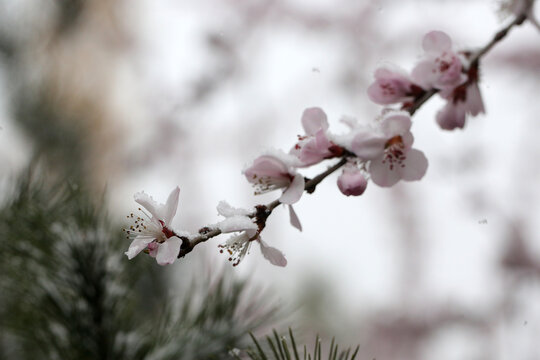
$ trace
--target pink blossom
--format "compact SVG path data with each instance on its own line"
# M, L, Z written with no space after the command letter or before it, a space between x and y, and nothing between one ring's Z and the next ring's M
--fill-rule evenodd
M133 239L128 249L125 253L130 260L142 251L149 253L153 257L155 257L159 265L164 265L173 263L176 259L179 253L182 241L177 233L171 229L171 222L176 213L177 209L180 189L177 186L170 194L167 200L166 204L159 204L154 201L152 197L143 192L136 193L134 197L136 202L147 210L139 209L142 213L143 217L135 216L133 213L127 216L135 222L126 230L128 238Z
M353 139L351 145L351 149L360 159L369 161L369 171L372 181L379 186L388 187L393 185L400 180L412 181L421 179L426 172L428 163L422 152L412 148L414 138L410 130L412 124L410 116L407 112L389 112L384 114L378 128L370 131L366 131L358 132Z
M385 105L410 101L418 94L423 91L419 86L414 84L406 73L400 69L391 69L384 67L376 70L375 75L375 82L368 87L367 92L370 99L374 102L381 105Z
M310 166L320 162L325 159L331 158L336 156L340 156L343 150L338 146L328 139L328 125L327 116L322 109L316 107L305 109L302 116L302 123L306 136L299 136L299 142L291 149L290 153L298 158L301 162L301 167Z
M256 190L254 194L259 194L278 189L284 189L282 196L279 199L282 203L291 205L299 200L303 193L305 184L303 175L297 173L292 167L287 165L284 160L274 155L262 155L255 159L251 166L244 170L244 174L249 182L253 184Z
M254 230L246 230L237 235L235 235L228 239L224 244L218 245L221 253L227 252L229 256L228 260L231 261L233 266L237 266L249 251L252 242L255 241L260 245L261 252L266 259L274 265L283 267L287 265L287 261L283 253L279 250L266 244L262 239L258 231Z
M216 225L223 233L232 232L239 232L227 240L224 244L218 245L221 253L227 252L229 256L228 260L232 262L233 266L237 266L249 251L251 242L255 241L260 244L262 255L273 264L279 266L285 266L287 262L284 256L279 250L269 246L261 240L259 226L252 220L252 213L249 209L234 208L225 201L221 201L218 205L217 210L220 215L227 218ZM291 223L296 222L300 227L298 219L291 205L289 205L291 217Z
M363 194L366 189L367 185L367 181L361 171L357 168L353 166L348 166L344 168L342 174L338 177L337 184L339 189L344 195L349 196L358 196Z
M448 101L444 108L439 111L436 116L436 121L442 129L449 130L453 130L457 128L464 128L466 117L467 114L474 116L485 112L482 97L477 82L473 82L470 84L467 83L456 88L448 97Z
M424 59L417 64L412 72L412 77L413 81L421 86L425 89L429 89L433 88L441 90L458 86L466 80L466 76L462 72L462 63L458 56L452 49L452 42L449 36L443 32L439 31L432 31L425 35L423 39Z

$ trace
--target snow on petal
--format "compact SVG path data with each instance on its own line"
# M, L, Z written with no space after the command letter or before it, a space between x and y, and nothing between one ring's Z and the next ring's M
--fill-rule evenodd
M242 215L247 216L247 215L251 214L252 211L248 210L248 209L236 208L232 206L228 203L225 201L220 201L217 207L218 213L222 216L226 217L230 217L236 215Z
M384 146L386 139L377 134L373 132L358 132L354 137L351 143L351 151L361 159L364 160L369 160L374 159L378 157L382 154L384 150Z
M160 244L157 253L156 260L159 265L165 265L172 264L176 260L179 253L182 241L180 238L175 236L168 239L164 242Z
M287 261L283 253L279 250L273 247L269 246L260 238L258 238L257 242L259 242L261 248L261 252L266 259L272 264L277 266L284 267L287 265Z
M223 233L227 233L246 230L250 229L251 230L257 230L258 226L248 217L244 215L233 215L220 222L216 225L221 231Z
M302 231L302 226L298 217L292 205L288 205L289 211L289 219L292 226L296 228L300 231Z
M301 121L305 132L308 135L314 135L320 130L326 131L329 127L326 113L320 108L316 107L312 107L304 110Z
M291 205L297 202L301 197L304 191L305 183L304 177L300 174L296 174L293 179L291 183L288 187L283 193L279 200L282 203Z
M160 219L159 209L160 205L149 195L143 191L141 192L135 193L134 197L135 201L144 207L152 216L153 217L157 219Z

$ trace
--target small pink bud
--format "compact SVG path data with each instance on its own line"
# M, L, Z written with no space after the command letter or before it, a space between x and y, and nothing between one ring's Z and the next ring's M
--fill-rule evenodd
M338 178L337 183L338 187L343 194L347 196L358 196L363 194L366 189L367 185L367 181L359 169L349 167L344 169L342 173Z

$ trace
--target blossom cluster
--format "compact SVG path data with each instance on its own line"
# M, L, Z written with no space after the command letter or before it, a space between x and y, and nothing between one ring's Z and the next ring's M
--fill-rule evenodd
M432 31L424 36L422 44L424 52L423 58L413 69L410 74L399 68L383 67L376 70L375 75L375 81L368 89L368 96L375 103L385 105L401 103L404 109L409 108L414 100L431 90L437 91L447 102L444 108L439 111L436 116L436 121L442 129L451 130L465 127L466 114L474 116L485 112L478 84L478 63L470 63L468 52L456 53L452 48L452 41L448 35L440 31Z
M348 118L341 119L349 128L345 133L337 134L330 131L327 114L320 108L313 107L305 109L300 119L304 134L300 135L289 151L271 150L257 157L243 171L243 175L254 187L256 195L275 190L282 192L276 204L283 204L288 207L291 224L301 231L302 227L292 205L299 201L304 193L313 191L312 180L305 177L298 171L330 159L341 158L342 171L337 180L337 187L345 196L359 196L365 192L369 181L381 187L390 187L401 181L416 181L422 179L427 170L428 161L423 152L413 147L414 137L411 131L412 124L411 115L420 100L429 93L437 93L448 102L436 115L436 120L442 129L451 130L464 127L467 114L474 116L485 111L478 86L478 62L469 61L470 54L454 52L450 37L441 31L432 31L424 36L423 43L424 55L409 74L399 68L387 66L376 70L374 82L367 88L367 94L373 102L385 106L378 117L372 122L364 123ZM134 198L145 210L139 208L143 216L128 216L135 223L125 230L132 241L126 254L130 259L143 251L154 257L160 265L171 264L181 253L182 249L190 248L195 239L212 231L217 235L227 233L233 234L226 242L218 246L221 253L225 253L234 266L238 265L248 252L252 243L258 243L265 258L276 266L285 266L287 262L282 252L266 244L260 235L273 208L262 205L255 206L255 210L236 208L223 201L217 206L218 214L225 219L215 224L202 228L197 235L172 230L171 222L175 214L180 190L177 186L170 194L166 204L158 204L145 193L137 193ZM394 108L388 105L401 105Z

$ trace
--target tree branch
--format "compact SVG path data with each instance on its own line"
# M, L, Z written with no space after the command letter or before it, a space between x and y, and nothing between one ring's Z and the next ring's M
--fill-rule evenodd
M469 69L474 67L478 67L480 59L484 57L494 46L506 37L509 32L514 26L522 24L528 17L526 11L516 17L510 24L496 33L491 41L475 53L470 59ZM199 235L190 239L184 238L182 246L179 253L178 258L183 257L194 249L197 245L223 233L219 228L214 228L204 227L199 230ZM306 182L304 191L310 194L316 190L317 185L323 181L328 176L336 171L347 163L347 159L356 156L347 151L342 155L341 160L323 172ZM440 91L437 89L431 89L423 92L415 98L413 102L407 105L404 110L408 111L411 116L425 103L434 95ZM264 219L259 219L263 224L275 208L281 204L280 200L275 200L266 205L256 205L257 209L248 216L252 218L257 218L259 210L264 208Z

